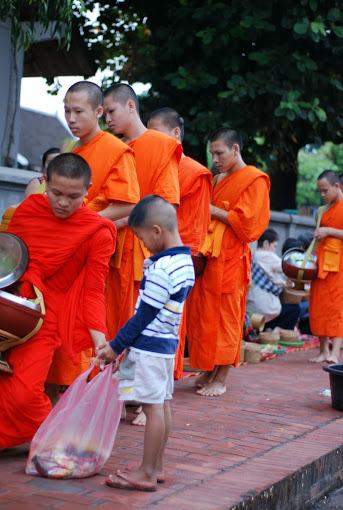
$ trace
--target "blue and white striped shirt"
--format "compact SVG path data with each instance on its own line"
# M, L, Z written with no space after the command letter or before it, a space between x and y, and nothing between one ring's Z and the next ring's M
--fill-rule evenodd
M135 314L121 329L114 340L110 344L112 349L119 354L126 348L130 348L163 357L173 357L176 351L178 340L178 332L181 320L184 303L194 284L194 269L189 247L179 246L164 251L154 255L144 261L144 276L140 287L139 296L137 300Z

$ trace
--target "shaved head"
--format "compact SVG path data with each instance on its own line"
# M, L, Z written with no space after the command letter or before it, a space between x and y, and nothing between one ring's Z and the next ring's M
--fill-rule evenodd
M139 103L138 98L135 92L131 86L127 84L123 83L115 83L104 91L104 98L111 96L114 102L117 102L125 106L129 100L133 101L135 105L137 112L139 112Z
M184 120L175 109L168 107L164 107L154 111L150 114L149 121L158 119L164 125L171 130L175 128L180 128L180 137L182 141L184 134Z
M241 151L243 147L243 143L241 134L237 131L233 129L223 127L216 130L210 134L209 139L210 143L221 140L231 149L234 144L237 144Z
M340 179L340 177L335 171L331 170L325 170L319 175L317 179L318 181L324 179L326 179L329 183L330 185L341 184Z
M70 87L67 92L66 95L69 93L85 92L87 93L88 101L94 110L99 106L102 106L103 100L103 96L101 88L97 84L85 80L77 82Z
M171 232L175 231L177 228L177 219L175 207L158 195L147 195L135 206L130 215L128 223L131 228L149 228L155 225L159 225L164 230Z

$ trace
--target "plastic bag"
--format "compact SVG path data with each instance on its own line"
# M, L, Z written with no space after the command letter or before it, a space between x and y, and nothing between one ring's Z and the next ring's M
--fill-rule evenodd
M118 400L118 379L113 377L111 364L88 382L88 378L94 367L92 367L79 376L63 395L36 433L32 441L25 472L28 474L60 479L89 477L99 472L111 454L122 411L122 402Z

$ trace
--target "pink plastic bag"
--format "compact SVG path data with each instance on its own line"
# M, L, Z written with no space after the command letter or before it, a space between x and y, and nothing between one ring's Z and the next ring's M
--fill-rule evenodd
M26 473L51 478L82 478L94 475L100 471L111 454L122 411L122 402L118 400L118 379L113 377L112 371L113 367L109 365L93 379L87 383L88 377L93 369L92 367L79 376L63 395L36 433L31 444L29 456L26 467Z

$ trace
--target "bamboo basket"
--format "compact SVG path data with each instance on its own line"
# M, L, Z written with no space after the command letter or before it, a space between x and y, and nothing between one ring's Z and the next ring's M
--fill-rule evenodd
M261 332L259 335L259 339L261 344L272 344L274 345L279 343L280 337L279 333L272 332L266 331L268 332Z
M257 363L261 361L261 357L262 357L260 348L259 344L251 342L247 342L245 345L244 356L244 361L248 363Z

